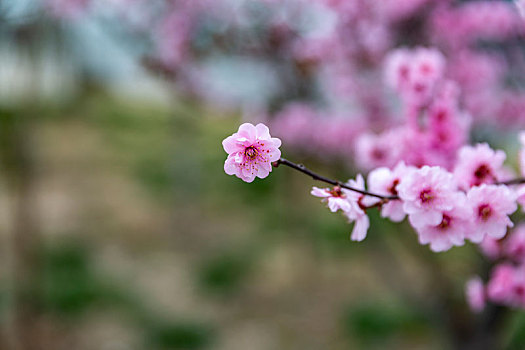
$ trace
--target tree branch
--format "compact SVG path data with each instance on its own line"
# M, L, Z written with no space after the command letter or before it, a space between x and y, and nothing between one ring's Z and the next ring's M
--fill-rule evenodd
M390 200L396 200L400 197L396 195L383 195L366 191L349 186L342 182L337 180L331 179L316 173L307 168L302 164L297 164L284 158L281 158L271 164L275 167L277 167L282 164L287 166L311 177L315 180L327 183L331 185L336 186L365 195L373 197L382 199L383 200L370 207L375 207L384 204ZM514 185L525 184L525 178L517 178L511 180L500 182L494 183L497 185Z
M278 161L273 162L273 166L277 167L282 164L292 168L307 175L311 177L315 180L323 182L349 190L365 195L386 200L384 201L399 199L399 196L394 196L382 195L355 188L347 185L340 181L331 179L318 174L310 170L301 164L297 164L281 157Z

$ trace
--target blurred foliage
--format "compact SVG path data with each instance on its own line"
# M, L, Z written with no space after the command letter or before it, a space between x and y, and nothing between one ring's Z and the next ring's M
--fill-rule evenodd
M73 321L77 320L93 309L106 310L114 309L128 316L144 333L145 349L179 349L183 350L204 349L210 345L214 337L213 328L209 325L189 320L165 320L146 307L139 296L132 292L133 288L129 285L125 287L111 282L112 278L101 273L93 267L93 258L89 252L87 244L74 243L67 240L41 250L41 273L40 279L34 283L34 298L40 302L43 312L52 314Z
M207 348L212 343L214 336L213 330L207 325L196 323L180 321L181 322L164 323L156 325L150 326L147 332L148 347L153 346L159 349L169 349L194 350Z
M344 312L342 320L342 324L343 330L346 335L357 339L363 343L363 347L367 348L379 346L383 347L394 336L398 336L412 337L421 333L425 332L428 325L424 315L417 310L412 309L399 304L379 302L367 302L360 305L353 305L347 308Z
M198 272L198 283L205 291L221 295L229 295L237 291L245 281L251 273L252 265L251 258L240 252L230 252L212 257L204 261Z
M103 284L100 278L93 270L90 263L85 246L76 245L65 245L44 250L41 263L42 269L41 280L36 285L37 291L43 304L44 310L70 316L76 316L85 311L95 303L108 303L114 294L110 287Z

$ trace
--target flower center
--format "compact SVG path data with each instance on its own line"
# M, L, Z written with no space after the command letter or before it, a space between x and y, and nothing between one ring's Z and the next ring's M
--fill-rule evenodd
M335 186L331 191L328 192L333 196L331 197L339 197L343 198L346 197L339 186Z
M441 223L438 226L439 229L447 229L450 225L452 219L451 218L451 217L445 214L443 214L443 218Z
M483 164L479 166L474 173L474 176L481 181L485 180L487 177L491 176L491 170L487 165Z
M383 150L379 148L374 148L372 151L372 158L374 158L376 160L382 160L386 158L386 154L385 154L384 150Z
M491 207L487 204L483 204L478 207L478 215L482 220L486 221L492 215L492 211Z
M255 159L257 157L258 153L257 149L253 146L250 146L245 149L245 156L246 156L251 159Z
M399 183L400 182L399 179L395 179L392 184L388 189L388 190L392 195L396 195L397 197L398 193L397 190L397 186Z
M426 189L420 192L420 199L422 203L428 203L432 201L435 197L434 194L431 189Z

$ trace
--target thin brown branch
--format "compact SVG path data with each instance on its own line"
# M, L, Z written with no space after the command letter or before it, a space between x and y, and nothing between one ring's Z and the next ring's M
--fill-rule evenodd
M381 206L386 203L390 200L395 200L400 198L396 195L382 195L355 188L347 185L343 182L325 177L314 172L307 168L302 164L298 164L288 160L284 158L280 158L279 160L272 163L275 168L282 164L292 168L311 177L315 180L323 182L330 184L334 186L338 186L342 188L369 196L382 199L383 200L373 205L369 208ZM516 185L525 184L525 178L517 178L506 181L498 182L494 183L497 185Z
M272 163L274 167L276 167L282 164L292 168L307 175L311 177L315 180L327 183L336 186L365 195L373 197L382 199L384 203L389 200L394 200L400 198L397 196L392 196L382 195L355 188L347 185L340 181L331 179L324 176L318 174L310 170L301 164L297 164L281 157L278 161Z

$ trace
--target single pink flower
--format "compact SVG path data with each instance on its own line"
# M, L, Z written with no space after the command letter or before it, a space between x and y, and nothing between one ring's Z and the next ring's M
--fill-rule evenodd
M487 285L487 293L489 298L494 301L500 302L504 302L509 301L510 290L511 290L513 283L513 279L514 269L511 265L507 264L501 264L492 269L491 277Z
M280 159L281 153L279 149L282 143L280 139L271 137L267 126L261 123L256 126L249 123L244 123L239 128L238 132L226 138L222 143L224 149L228 154L224 167L225 172L229 175L235 175L243 180L247 182L252 182L256 177L263 178L267 177L272 170L272 162Z
M480 312L484 309L486 301L485 290L484 286L481 279L477 276L468 280L466 284L465 290L467 301L471 309L476 313Z
M327 202L328 208L333 212L341 210L350 222L354 222L354 226L351 235L352 241L363 241L366 237L370 222L365 210L366 207L375 204L379 199L366 196L360 193L335 186L332 190L327 188L323 189L313 187L311 194L324 199L322 201ZM348 180L347 185L360 190L365 190L365 184L362 175L358 174L355 180Z
M470 229L471 225L471 209L466 202L466 198L465 194L461 192L454 193L454 207L450 210L443 211L441 222L437 225L424 225L416 228L419 238L420 244L430 244L431 251L440 252L448 250L453 246L463 246L465 235Z
M420 169L411 172L403 179L397 188L399 196L404 203L403 207L404 211L408 214L410 223L415 227L439 225L443 219L443 212L448 211L453 209L456 203L458 190L452 174L439 167L433 167L425 166Z
M363 241L366 237L370 222L368 217L362 206L367 206L377 202L377 199L371 198L354 191L348 191L348 199L351 204L351 210L344 212L344 215L348 218L350 222L355 222L351 235L351 240L356 241ZM346 183L355 189L365 190L365 185L364 180L361 174L357 174L356 180L350 180Z
M482 143L475 146L464 146L459 150L456 165L453 172L459 186L466 190L473 186L478 186L485 183L489 184L499 180L499 175L502 170L503 164L506 157L505 153L500 150L493 151L488 144Z
M351 210L351 204L348 200L347 193L351 191L348 191L337 186L332 189L326 188L322 189L317 187L313 187L311 194L317 197L323 198L323 202L327 202L328 207L332 213L340 210L344 211L342 212L347 212Z
M368 183L369 191L377 194L389 196L397 196L398 194L397 188L403 178L408 175L409 172L417 169L411 166L407 166L404 162L399 162L393 170L383 167L378 168L369 173L368 178ZM390 200L381 207L381 216L389 219L395 222L400 222L405 218L406 214L403 208L403 202L400 200Z
M397 129L396 132L386 131L378 135L370 133L363 133L357 138L355 143L356 161L359 166L364 169L372 169L383 166L389 167L395 165L399 159L402 150L401 145L400 134Z
M493 269L490 280L487 285L487 295L490 300L513 307L518 307L525 308L525 267L521 266L515 267L509 264L500 264Z
M513 227L513 223L508 216L517 210L516 195L506 185L488 185L484 184L471 188L467 194L467 200L473 211L473 226L466 237L476 243L480 243L486 235L499 239L505 235L508 227Z

